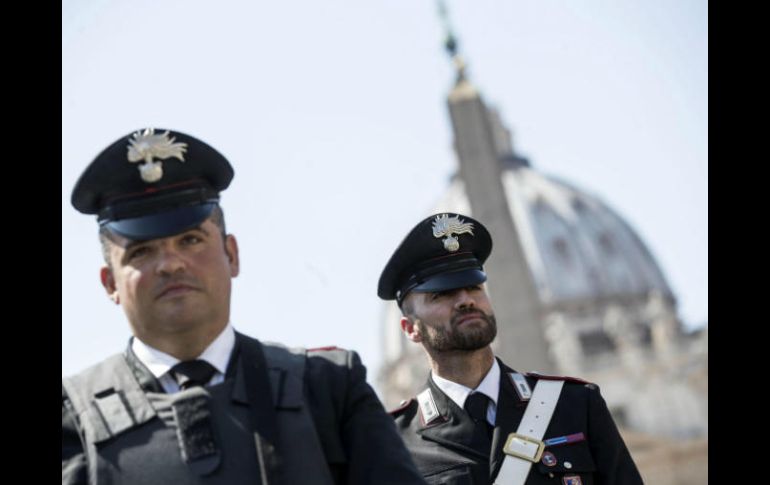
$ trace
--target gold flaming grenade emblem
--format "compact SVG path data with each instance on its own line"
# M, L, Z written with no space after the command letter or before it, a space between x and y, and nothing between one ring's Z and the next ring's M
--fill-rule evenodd
M450 217L448 214L437 215L433 223L433 235L436 239L444 237L443 242L445 249L450 252L455 252L461 248L457 237L453 236L467 233L473 235L473 224L464 222L457 216Z
M163 177L162 160L174 157L184 162L184 155L188 143L176 142L174 137L169 137L168 131L162 134L155 134L152 127L140 132L133 133L133 138L129 141L127 158L130 163L145 162L138 166L142 180L148 183L156 182ZM159 161L153 161L155 157Z

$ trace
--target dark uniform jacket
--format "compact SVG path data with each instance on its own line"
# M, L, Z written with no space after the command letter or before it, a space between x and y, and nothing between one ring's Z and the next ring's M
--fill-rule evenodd
M400 484L423 483L389 416L365 379L365 369L355 352L332 348L290 351L282 346L264 344L236 332L236 341L224 383L168 395L149 371L134 355L130 349L62 382L62 484L124 483L149 484L159 483L342 484ZM179 449L188 447L188 457L203 447L194 432L183 440L174 425L176 419L187 419L194 424L200 416L195 409L182 418L178 409L165 405L192 391L205 395L209 403L220 455L215 471L201 475L186 462Z
M430 377L427 385L430 389L440 416L426 425L417 401L413 399L397 410L392 411L398 428L417 466L429 484L493 484L504 459L503 447L508 434L516 432L528 403L520 399L508 374L513 371L498 360L501 368L501 381L490 457L477 451L471 441L474 425L469 415L437 387ZM585 441L544 448L556 459L533 464L525 484L560 485L564 484L603 485L635 485L643 482L617 429L597 386L576 379L562 378L566 381L543 440L580 433L584 433ZM548 376L526 375L527 381L533 391L539 378Z

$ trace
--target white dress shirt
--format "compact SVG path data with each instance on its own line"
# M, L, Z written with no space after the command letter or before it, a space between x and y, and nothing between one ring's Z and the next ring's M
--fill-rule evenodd
M461 408L464 409L464 403L470 393L474 392L479 392L487 396L490 400L487 410L486 418L490 425L495 426L496 410L499 392L501 370L496 358L492 366L486 375L475 389L471 389L463 385L448 380L436 375L431 372L431 377L436 385L451 399Z
M154 348L134 337L132 341L132 349L139 361L143 363L158 380L167 393L174 393L179 391L179 386L174 378L168 371L181 360ZM207 385L217 384L224 381L224 377L235 342L235 331L229 323L226 327L197 359L203 360L215 367L216 372Z

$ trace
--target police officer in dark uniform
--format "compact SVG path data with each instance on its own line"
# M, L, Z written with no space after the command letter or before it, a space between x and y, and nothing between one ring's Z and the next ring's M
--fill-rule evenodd
M234 237L226 233L218 194L228 186L234 173L228 161L212 147L184 133L145 129L121 138L96 157L79 179L72 194L73 206L82 213L97 215L106 263L100 277L109 297L124 308L133 336L126 350L72 377L62 379L62 483L117 484L386 484L423 483L391 420L365 379L365 369L355 352L332 348L306 350L266 344L235 331L229 321L231 278L238 275L238 248Z
M492 240L486 228L476 220L459 214L442 213L424 219L409 233L388 262L379 279L378 295L385 300L396 300L402 311L401 328L408 339L423 345L433 370L422 392L392 412L398 428L420 471L430 484L485 484L516 485L527 484L600 485L641 484L642 480L596 385L574 378L518 373L493 355L490 345L496 335L496 320L484 286L486 278L482 265L491 252Z

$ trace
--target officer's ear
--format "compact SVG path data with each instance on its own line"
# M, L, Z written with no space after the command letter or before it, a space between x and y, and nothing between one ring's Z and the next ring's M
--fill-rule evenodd
M110 299L116 304L120 304L120 300L115 281L114 275L112 269L108 265L104 265L100 271L100 276L101 282L107 293Z
M407 338L413 342L418 343L422 342L422 336L420 331L420 327L417 323L418 319L411 317L403 316L400 321L401 328Z
M227 255L230 267L231 273L231 277L236 277L239 273L239 254L237 242L235 238L232 234L228 234L225 238L224 243L225 248L224 248Z

